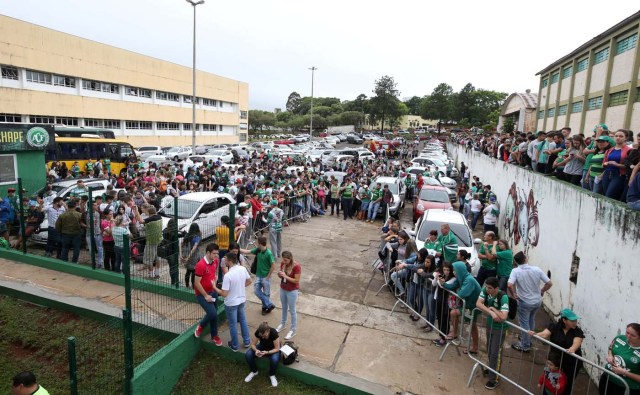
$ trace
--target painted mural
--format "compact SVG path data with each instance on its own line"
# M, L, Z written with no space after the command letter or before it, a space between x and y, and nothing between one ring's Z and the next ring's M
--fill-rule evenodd
M522 188L518 188L514 181L509 189L505 206L502 228L506 231L503 234L507 235L512 247L522 243L525 254L530 247L534 247L538 245L540 234L540 227L538 215L538 207L540 203L535 200L533 190L530 190L528 194Z

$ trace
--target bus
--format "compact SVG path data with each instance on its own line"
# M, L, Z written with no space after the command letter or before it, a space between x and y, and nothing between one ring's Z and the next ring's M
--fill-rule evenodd
M126 171L128 163L137 161L134 150L128 141L97 137L55 137L55 147L45 150L45 158L47 169L51 169L52 161L65 162L69 170L77 160L81 170L85 172L85 166L88 159L97 160L110 159L111 163L111 173L118 175Z
M113 130L99 128L87 127L73 127L58 125L54 126L56 137L87 137L91 138L96 137L111 139L115 139L115 134Z

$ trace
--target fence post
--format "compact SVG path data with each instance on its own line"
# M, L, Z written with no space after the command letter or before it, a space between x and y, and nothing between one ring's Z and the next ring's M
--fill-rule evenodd
M130 241L129 236L125 234L123 237L122 267L124 276L125 298L125 308L131 312L131 274L130 251Z
M95 271L96 265L96 261L95 256L97 247L95 239L95 233L94 216L95 212L93 208L93 196L92 191L93 190L89 189L88 194L89 199L88 201L87 210L89 210L89 222L90 242L90 246L88 246L90 249L91 262L91 266Z
M19 201L18 199L19 211L19 222L20 230L22 237L22 245L21 247L23 254L27 254L27 249L26 245L27 241L25 236L25 232L26 225L25 227L24 207L24 203L23 201L24 197L22 179L18 177L18 193Z
M229 241L230 243L235 241L235 223L236 205L234 204L230 204L229 211Z
M123 387L123 391L125 395L131 394L131 381L133 378L133 332L131 308L131 275L130 252L130 241L128 235L123 235L123 246L122 267L124 275L125 295L125 308L123 311L123 335L124 347L125 377Z
M78 395L77 376L77 372L76 349L76 338L72 336L68 338L68 359L69 369L70 391L71 395Z

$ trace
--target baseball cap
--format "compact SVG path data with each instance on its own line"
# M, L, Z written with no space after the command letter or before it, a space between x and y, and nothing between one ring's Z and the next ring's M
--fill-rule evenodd
M248 204L244 202L242 202L237 206L240 208L249 206L248 205Z
M272 199L274 200L271 200L270 204L276 206L277 206L278 202L276 199Z
M12 193L16 191L16 189L14 188L8 188L7 191L8 193Z
M572 309L566 308L562 310L561 309L560 316L563 318L565 318L571 321L578 320L580 317L571 310Z
M491 202L495 202L496 201L496 197L493 196L489 198L490 203Z
M603 135L597 138L596 141L605 141L609 143L610 145L614 146L615 144L615 142L612 137Z

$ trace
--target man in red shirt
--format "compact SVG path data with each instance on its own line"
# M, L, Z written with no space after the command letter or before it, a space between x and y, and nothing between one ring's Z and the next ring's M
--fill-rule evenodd
M210 331L212 340L217 346L221 346L222 342L218 335L217 326L217 311L216 300L218 295L214 290L213 284L216 282L216 275L219 263L219 247L216 243L211 243L206 246L206 253L204 257L196 263L195 270L195 278L194 289L197 301L204 310L206 314L196 328L194 335L198 339L207 325L211 325Z

